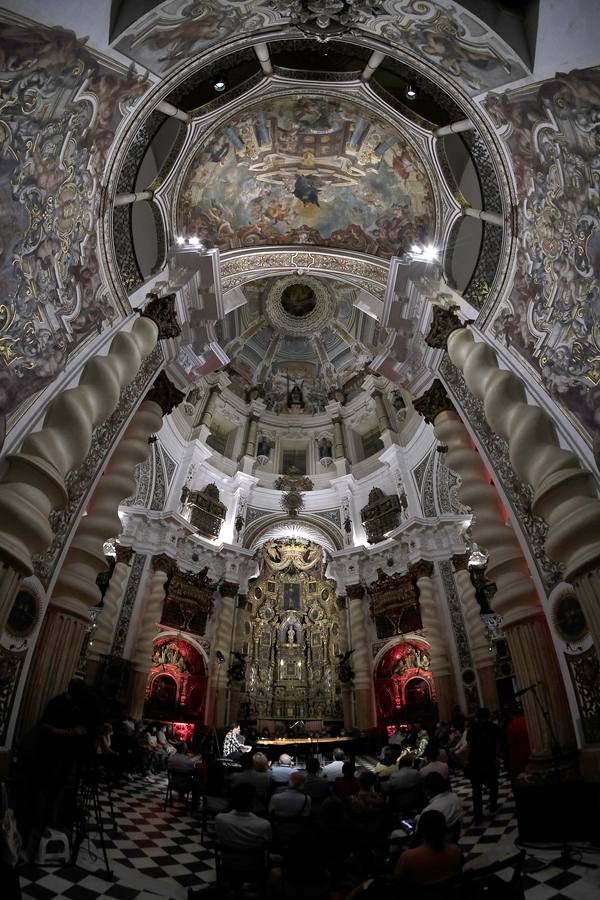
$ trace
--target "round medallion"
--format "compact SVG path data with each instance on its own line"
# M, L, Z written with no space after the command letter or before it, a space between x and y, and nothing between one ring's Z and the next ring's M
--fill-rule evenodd
M561 638L567 642L579 641L586 636L589 630L578 600L574 593L566 592L556 599L552 614L555 627Z
M30 634L34 630L39 614L39 603L37 595L28 589L23 589L18 592L7 621L6 628L9 633L16 637L24 637Z
M272 608L268 606L263 606L259 611L260 618L267 622L271 620L274 616L274 612Z

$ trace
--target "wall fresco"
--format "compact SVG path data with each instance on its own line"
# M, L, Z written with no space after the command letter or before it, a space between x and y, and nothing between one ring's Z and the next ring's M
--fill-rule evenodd
M299 99L281 98L265 103L231 120L197 149L182 185L178 206L179 233L198 235L205 244L222 249L268 245L313 244L387 256L401 253L401 249L435 234L435 211L431 186L424 167L415 150L385 122L370 118L360 107L345 102L306 95Z
M148 84L132 71L125 73L108 70L71 31L0 20L0 30L0 298L0 413L9 413L56 377L82 342L117 319L122 312L107 297L100 280L95 231L100 199L100 184L107 153L122 115L142 96Z
M549 393L591 434L600 430L600 155L598 139L598 110L600 106L600 68L576 71L515 92L490 96L484 104L498 127L510 124L503 137L511 150L519 198L519 253L513 288L508 301L498 311L490 329L532 367Z
M528 75L528 70L516 53L480 20L448 0L395 0L386 5L388 15L364 16L356 30L378 35L386 39L401 53L406 50L439 68L444 76L457 82L463 89L472 94L508 83ZM169 0L130 26L114 43L115 48L140 64L161 75L207 50L234 37L259 32L266 28L283 30L287 25L291 4L285 0L207 0L203 4L186 0Z

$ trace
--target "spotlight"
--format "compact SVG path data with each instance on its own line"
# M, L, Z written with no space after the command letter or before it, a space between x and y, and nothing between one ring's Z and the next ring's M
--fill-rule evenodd
M225 657L224 655L221 651L217 650L215 655L218 663L221 664L225 661Z
M185 238L182 236L180 235L176 237L176 243L179 245L184 245L185 243Z
M226 82L222 77L218 77L215 81L213 85L215 92L223 92L226 88Z
M189 243L193 246L197 247L200 246L200 240L197 236L193 236L189 238Z
M412 87L410 84L407 88L406 93L406 97L410 100L412 100L416 98L416 92Z

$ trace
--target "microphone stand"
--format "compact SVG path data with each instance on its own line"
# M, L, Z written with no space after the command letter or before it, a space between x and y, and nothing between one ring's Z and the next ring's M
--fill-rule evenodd
M302 720L297 720L289 729L290 733L300 727L305 727L305 722ZM298 759L298 745L296 740L294 744L295 755L294 753L296 764ZM294 736L297 739L297 735L295 733Z
M564 767L560 766L561 753L560 744L552 723L548 708L542 702L538 695L536 684L530 688L534 700L546 724L550 738L551 745L552 773L555 777L559 792L559 807L561 819L562 842L562 849L560 854L557 858L550 860L544 868L552 866L566 867L575 864L592 869L597 869L597 865L583 861L574 856L569 844L568 835L569 816L565 789L568 785L563 779Z

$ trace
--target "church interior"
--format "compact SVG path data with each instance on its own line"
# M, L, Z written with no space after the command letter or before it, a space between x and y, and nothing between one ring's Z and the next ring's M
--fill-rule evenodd
M220 759L228 783L245 761L225 759L224 740L239 722L243 742L275 765L283 753L302 774L309 758L326 768L339 747L394 823L387 761L409 755L413 770L429 759L415 736L440 747L464 816L458 842L467 866L493 850L519 856L520 893L505 879L503 896L542 900L600 897L600 26L594 0L124 0L3 0L0 13L0 773L23 847L3 864L16 898L82 900L232 896L231 871L215 840L205 768ZM349 830L345 871L321 864L320 883L298 887L290 859L269 868L261 887L232 878L236 896L359 898L383 875ZM482 821L475 798L476 734L482 707L496 730L501 792ZM197 769L191 797L171 797L170 757L183 741ZM346 798L341 766L331 793L345 816ZM455 731L466 757L447 746ZM222 815L233 803L224 787Z

